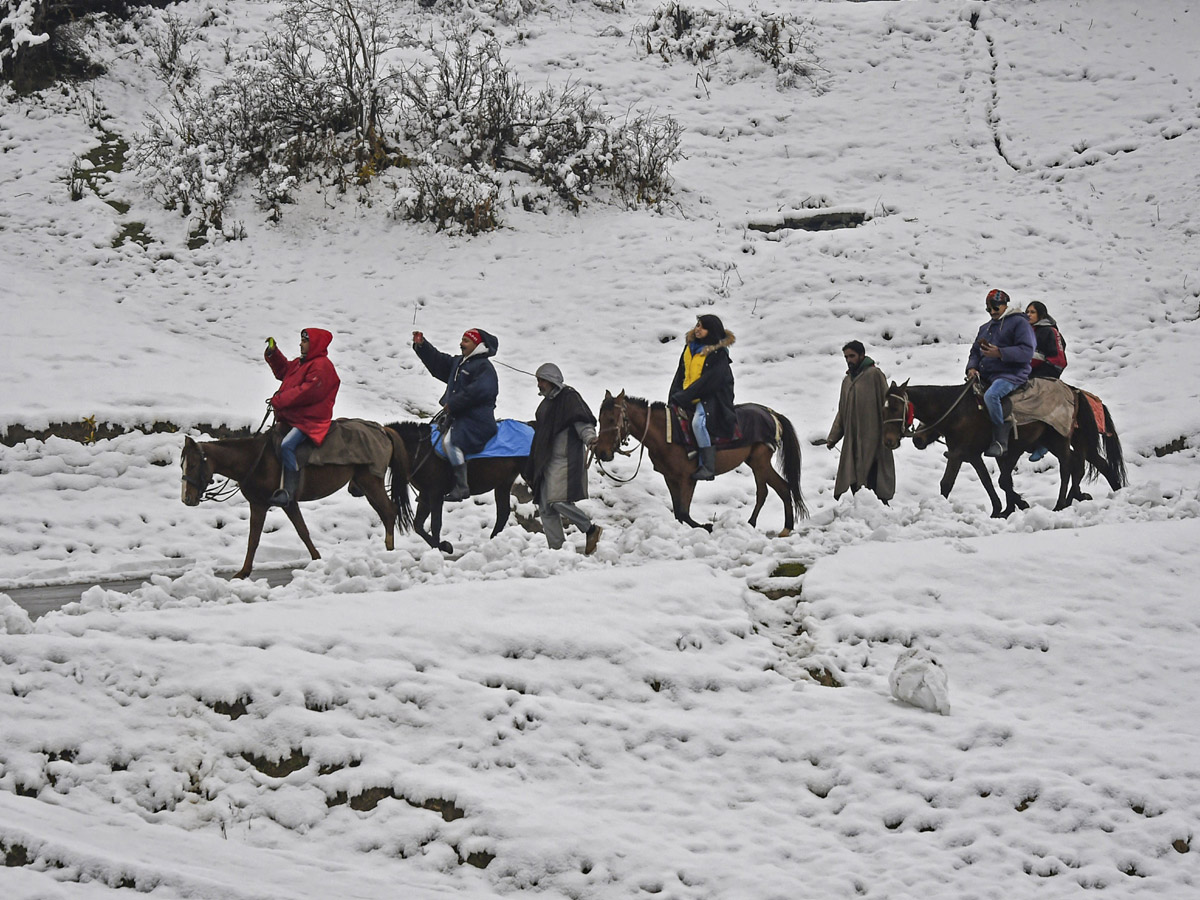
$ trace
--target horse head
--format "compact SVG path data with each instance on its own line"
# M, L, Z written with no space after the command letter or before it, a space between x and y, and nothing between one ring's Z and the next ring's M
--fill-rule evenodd
M202 447L190 437L185 437L185 442L181 456L182 482L182 490L181 501L188 506L197 506L211 483L213 476L213 471Z
M893 381L890 385L884 402L882 435L884 445L891 450L897 450L903 437L912 435L913 414L907 391L908 379L902 385L898 385Z
M600 408L596 442L593 451L598 459L604 462L612 461L618 448L628 439L628 423L626 403L626 394L623 389L616 397L606 390L605 397Z

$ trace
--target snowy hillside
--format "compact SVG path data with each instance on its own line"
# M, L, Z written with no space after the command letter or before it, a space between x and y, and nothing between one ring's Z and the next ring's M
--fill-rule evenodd
M1200 232L1200 9L1184 0L804 2L730 8L801 21L819 68L793 85L741 48L702 64L646 53L639 34L661 5L553 1L498 19L479 6L396 4L396 15L415 31L486 27L527 85L586 86L613 118L634 110L673 117L682 129L672 197L658 209L627 207L600 189L581 209L501 207L499 229L468 237L390 216L394 171L346 193L311 183L271 222L246 185L225 214L239 234L190 248L188 218L148 198L132 165L78 179L121 139L132 145L168 99L146 37L171 14L192 23L199 80L211 82L265 34L277 5L197 0L154 12L94 43L109 72L93 82L0 101L1 430L93 422L102 426L256 427L275 384L260 354L269 334L291 355L301 327L327 327L342 383L336 414L386 421L428 417L441 391L407 345L414 327L445 350L470 326L499 335L499 362L525 372L553 360L595 409L607 390L663 399L694 316L713 311L733 331L738 400L768 403L793 420L805 445L802 485L812 515L785 539L774 495L752 529L753 478L744 470L699 487L693 513L713 534L674 523L667 487L647 463L628 485L591 473L589 510L606 531L595 556L547 549L528 502L494 540L490 497L447 509L448 558L406 533L391 553L367 504L343 493L304 509L322 560L311 563L283 514L272 511L256 564L300 567L291 585L224 581L245 555L248 509L242 499L190 509L179 503L180 434L133 431L87 444L52 436L0 444L0 870L3 898L116 897L125 887L167 898L493 896L725 898L1195 896L1200 805L1196 750L1198 519ZM1057 475L1048 461L1021 463L1015 480L1032 507L996 521L973 473L941 498L942 447L898 450L896 499L831 494L838 455L808 442L825 435L836 408L844 342L858 338L891 379L955 385L991 287L1047 304L1069 341L1066 380L1099 394L1114 413L1131 485L1054 514ZM930 650L948 676L949 716L894 699L888 675L906 647ZM2 594L20 585L145 577L131 595L93 587L80 602L33 621ZM500 414L529 419L538 401L532 377L501 367ZM861 225L817 231L785 226L825 211ZM635 458L607 467L629 478Z

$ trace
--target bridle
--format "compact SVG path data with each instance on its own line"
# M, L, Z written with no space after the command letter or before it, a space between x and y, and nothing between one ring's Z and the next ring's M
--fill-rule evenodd
M618 446L614 447L614 452L631 457L634 451L622 449L631 437L631 424L627 409L627 397L614 398L614 409L619 411L616 425L600 429L599 433L615 429L617 433L617 442ZM651 411L648 405L646 413L645 427L641 436L638 440L640 446L638 463L633 474L627 478L622 478L605 470L602 462L599 457L595 456L597 465L602 474L618 483L629 483L635 478L640 470L645 451L645 438L648 433L650 425Z
M204 450L200 443L193 440L192 444L200 459L199 474L189 474L185 465L183 470L182 479L185 483L195 488L199 493L198 501L214 500L221 503L229 500L241 491L241 481L247 480L257 467L270 442L269 438L263 441L259 452L243 478L237 479L230 476L224 476L224 480L217 488L208 489L215 475Z
M915 419L915 412L910 416L909 412L912 408L906 388L901 388L899 393L890 390L887 396L888 400L895 399L901 402L902 413L899 417L883 418L883 424L898 423L900 427L901 438L913 438L923 433L933 431L948 418L962 400L970 391L974 385L974 381L968 381L960 393L942 416L931 424L915 428L912 423Z
M185 464L182 477L185 483L195 488L199 494L198 501L213 500L223 502L233 497L240 489L240 485L232 479L227 477L223 483L216 488L210 490L209 486L213 479L214 474L206 454L198 442L193 442L195 453L199 456L200 464L198 474L189 473Z

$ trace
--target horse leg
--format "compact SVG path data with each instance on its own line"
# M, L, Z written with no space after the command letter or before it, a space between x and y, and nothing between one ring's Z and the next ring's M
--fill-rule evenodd
M951 455L948 458L945 470L940 483L940 492L944 498L948 498L954 485L961 467L963 460L957 456Z
M430 503L431 515L431 545L437 548L442 552L448 554L453 552L453 547L449 542L440 540L440 532L442 524L443 504L444 493L438 493Z
M239 579L248 577L252 569L252 565L264 526L267 509L266 504L258 504L250 502L250 525L247 552L243 566L232 578Z
M977 474L991 501L992 505L991 517L996 518L1004 517L999 497L993 484L991 477L981 456L976 456L968 460ZM948 492L944 488L942 496L948 496ZM949 473L951 465L947 464L947 473ZM959 467L955 465L955 475ZM951 479L951 487L953 484L953 479ZM944 487L945 477L942 482Z
M1014 489L1013 478L1013 473L1019 451L1010 450L1005 456L998 460L1000 471L998 483L1005 495L1006 505L1002 512L1001 516L1007 518L1017 508L1025 509L1029 506Z
M283 508L287 516L292 523L313 560L322 558L312 542L297 501L292 503Z
M751 466L756 478L756 497L757 503L751 522L752 526L765 499L768 486L775 491L783 503L785 516L784 527L778 537L789 537L794 527L794 511L787 480L777 472L771 463L771 453L768 451L760 456L757 454L751 458Z
M351 484L357 484L365 495L372 508L376 511L385 527L385 548L390 551L394 549L394 532L397 515L396 507L389 496L385 484L382 479L375 479L366 472L364 466L364 471L356 474Z
M1055 438L1052 442L1043 438L1043 443L1049 446L1052 453L1058 458L1060 467L1060 488L1054 511L1060 511L1070 505L1074 493L1079 484L1074 479L1075 456L1072 452L1069 440L1060 436L1055 432Z
M432 536L425 528L425 523L428 518L430 513L430 509L424 491L418 494L417 505L414 516L414 529L418 535L422 537L430 547L437 547L436 542Z
M501 532L507 523L511 509L510 491L512 482L498 486L494 491L494 498L496 509L496 522L490 536L493 538Z
M684 473L682 480L678 487L678 496L676 516L678 520L694 528L702 528L711 533L713 529L712 524L704 524L694 521L690 515L690 506L694 492L695 482L691 480L690 473Z
M767 497L768 490L764 472L761 467L761 460L758 453L758 447L754 446L744 460L750 467L755 479L756 494L754 506L748 522L752 527L756 527L757 519ZM737 466L722 468L718 465L718 474L722 474L726 471L730 471Z

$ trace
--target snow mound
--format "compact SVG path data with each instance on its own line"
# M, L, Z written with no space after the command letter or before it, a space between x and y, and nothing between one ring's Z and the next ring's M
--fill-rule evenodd
M901 702L944 715L949 715L950 710L947 675L931 652L920 648L912 648L901 653L889 678L889 685L893 696Z

